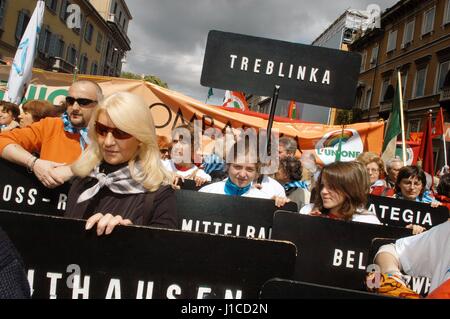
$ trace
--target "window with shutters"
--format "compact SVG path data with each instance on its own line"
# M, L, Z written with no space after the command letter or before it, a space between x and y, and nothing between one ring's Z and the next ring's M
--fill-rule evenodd
M99 32L98 31L96 46L96 50L97 52L101 52L101 48L103 40L103 37L101 33Z
M372 89L370 88L366 91L364 103L362 109L365 110L369 110L370 108L371 101L372 97Z
M54 12L56 12L58 3L58 0L45 0L47 8Z
M93 75L97 75L98 70L98 66L96 62L92 62L91 67L91 72L89 72Z
M436 84L435 93L439 93L442 89L443 88L445 79L450 70L450 61L447 61L440 63L438 67L438 71Z
M390 31L388 37L387 51L385 52L388 53L393 51L396 49L397 31L397 30L393 31Z
M17 45L18 45L26 29L26 25L27 26L30 19L30 15L27 11L23 10L22 9L19 13L16 29L15 36L16 41Z
M449 23L450 23L450 0L446 0L445 8L444 12L444 16L443 23L445 25Z
M4 30L4 22L6 11L7 0L0 0L0 30Z
M70 3L66 0L62 0L61 5L60 11L59 15L61 20L63 20L65 23L67 16L68 18L67 9L68 5L70 5Z
M84 37L86 41L86 42L91 43L93 35L94 29L93 25L92 24L88 22L86 25Z
M58 40L58 45L57 54L56 56L63 58L64 54L65 45L65 41L60 37Z
M413 20L406 23L405 26L403 37L403 39L401 47L404 48L405 48L411 44L413 40L414 35L414 31L415 21Z
M414 94L413 96L415 97L419 97L424 96L425 91L426 77L427 70L427 66L420 67L417 71L415 79Z
M88 59L86 53L83 53L80 58L80 73L82 74L86 74L87 72Z
M77 52L74 46L71 44L68 48L67 53L67 57L66 59L70 64L75 65L76 63L76 58Z
M425 35L432 32L434 28L435 11L435 7L434 7L424 12L423 18L422 31L422 35Z

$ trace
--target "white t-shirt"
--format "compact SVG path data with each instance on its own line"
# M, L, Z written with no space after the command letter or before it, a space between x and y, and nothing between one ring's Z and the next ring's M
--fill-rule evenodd
M195 170L196 172L196 176L201 177L199 178L205 179L209 182L211 181L211 177L209 174L205 173L203 169L201 169L194 165L193 167L185 171L178 170L172 160L162 160L164 168L170 172L172 172L179 176L186 177L190 176Z
M260 190L268 196L268 198L272 198L274 196L282 197L286 197L286 194L284 188L279 182L272 178L265 175L262 181Z
M198 191L200 192L204 192L208 193L221 194L226 195L224 190L225 188L225 184L227 179L223 180L225 181L222 181L210 184L203 187ZM254 187L250 187L249 191L240 196L246 197L259 198L266 199L270 199L270 197L269 197L258 189Z
M408 275L420 277L427 277L431 279L430 291L432 291L445 281L450 278L450 220L418 235L402 238L395 242L395 247L403 269Z
M360 212L362 213L355 213L352 217L352 221L355 222L360 222L365 223L376 224L381 225L382 224L376 216L376 215L371 213L366 210L364 210ZM304 206L300 209L299 213L302 214L309 215L312 211L314 204L312 203Z

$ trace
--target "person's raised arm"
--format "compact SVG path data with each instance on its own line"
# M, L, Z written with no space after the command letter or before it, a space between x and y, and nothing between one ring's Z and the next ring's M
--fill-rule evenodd
M26 150L21 146L17 144L8 144L3 150L1 157L9 161L25 167L26 167L29 172L33 172L43 185L49 188L53 188L60 185L64 183L66 179L59 176L52 171L56 168L65 165L64 163L57 163L45 160L42 160L32 154Z

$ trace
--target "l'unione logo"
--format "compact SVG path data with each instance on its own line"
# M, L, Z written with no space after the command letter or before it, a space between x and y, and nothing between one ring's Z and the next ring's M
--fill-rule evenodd
M316 151L317 155L325 165L334 162L339 148L339 141L342 140L341 145L341 161L352 161L356 159L358 155L362 153L364 149L362 140L359 134L356 130L352 129L346 129L342 130L336 130L326 133L316 144Z

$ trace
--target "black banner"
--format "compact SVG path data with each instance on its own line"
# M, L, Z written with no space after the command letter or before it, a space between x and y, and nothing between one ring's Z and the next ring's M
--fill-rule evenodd
M409 224L420 225L428 229L432 227L447 221L449 214L448 208L444 206L440 206L436 208L431 207L430 204L423 203L412 201L379 196L369 195L369 199L368 208L369 212L375 213L380 221L384 224L389 226L404 227Z
M289 280L274 278L265 283L261 291L260 297L263 299L381 299L394 299L387 297L372 293L340 288Z
M272 231L273 219L274 212L278 209L273 200L234 196L230 196L184 190L178 190L176 193L179 224L183 230L254 238L270 239ZM291 211L298 211L296 203L290 201L282 208Z
M273 239L288 240L292 242L297 246L298 252L293 280L303 281L318 284L357 290L365 290L364 282L366 273L366 267L373 262L367 260L373 238L392 238L396 239L412 235L410 229L354 222L347 222L314 216L303 215L289 212L277 211L274 216ZM423 292L430 285L422 278L414 279L412 285L414 290Z
M180 229L190 231L255 238L270 239L272 230L274 212L278 209L272 200L261 199L204 193L181 189L176 191L177 208ZM68 191L70 187L68 183L55 189L46 189L34 175L27 173L25 168L0 159L0 171L3 177L0 181L0 190L3 197L0 203L0 209L11 211L34 213L55 216L64 216ZM290 201L282 209L290 211L298 211L297 205ZM195 184L191 181L186 181L187 188L194 188Z
M34 298L135 298L139 299L180 298L251 298L256 299L262 284L272 277L290 278L294 269L296 248L292 243L220 236L215 235L133 226L116 228L111 235L98 237L94 231L84 231L84 221L54 217L2 211L0 215L0 225L8 235L23 258L27 268Z
M281 85L279 97L286 100L292 100L324 106L330 106L347 109L351 109L354 103L358 78L360 72L361 56L356 53L346 52L339 50L244 35L212 30L208 35L201 79L201 84L205 86L238 91L264 96L271 96L275 85Z
M0 209L52 215L57 216L63 216L64 212L66 208L67 196L70 186L69 182L55 189L49 189L43 186L33 173L28 173L25 167L14 164L0 158L0 170L1 174L0 183L0 192L1 196L0 205Z

